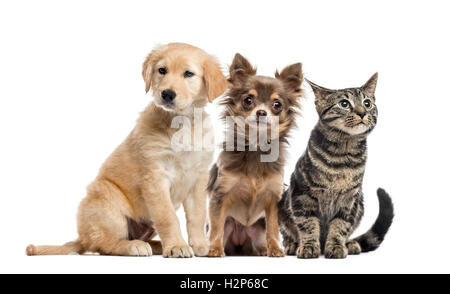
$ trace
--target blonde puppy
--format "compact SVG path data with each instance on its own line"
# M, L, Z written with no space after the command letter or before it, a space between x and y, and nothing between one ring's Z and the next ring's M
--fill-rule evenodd
M79 238L62 246L39 246L29 245L26 251L28 255L41 255L95 252L106 255L147 256L161 253L166 257L182 257L203 256L207 254L209 248L205 233L206 207L206 189L208 178L208 170L213 154L210 150L187 149L175 151L172 145L172 137L180 131L180 127L173 127L173 118L181 115L190 122L189 127L183 126L184 130L194 134L194 109L200 108L202 116L202 137L213 136L208 116L203 110L204 106L219 96L226 90L227 82L216 59L197 47L181 43L169 43L155 48L148 56L143 65L143 76L146 86L146 92L152 90L154 100L142 113L134 129L125 140L110 156L103 165L96 179L89 185L86 196L80 205L78 213L78 230ZM182 203L186 214L189 245L183 240L176 212ZM158 233L162 242L151 241Z

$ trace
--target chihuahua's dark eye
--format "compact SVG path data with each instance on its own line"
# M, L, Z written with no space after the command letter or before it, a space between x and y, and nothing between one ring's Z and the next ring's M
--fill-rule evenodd
M282 103L280 101L276 100L273 102L273 106L274 110L278 111L281 110L282 106Z
M253 102L253 97L251 96L247 96L244 100L244 104L248 106L250 106Z
M195 75L194 74L194 73L190 71L186 71L185 70L184 75L185 78L189 78Z
M158 69L158 71L161 75L165 75L167 73L167 69L163 67L162 67Z
M344 99L345 100L340 101L339 105L343 108L347 109L348 107L349 109L350 103L349 101Z

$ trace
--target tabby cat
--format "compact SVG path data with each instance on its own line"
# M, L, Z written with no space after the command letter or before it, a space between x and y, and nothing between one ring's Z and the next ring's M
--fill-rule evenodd
M344 258L348 255L375 250L383 240L393 220L393 204L388 194L382 188L377 191L380 211L375 223L369 231L356 239L348 241L350 236L359 224L364 211L362 185L367 155L367 137L376 125L378 112L375 103L375 90L378 76L376 72L363 87L338 90L332 90L321 87L309 81L316 98L315 103L320 119L311 134L306 151L299 160L291 177L290 186L283 194L279 207L280 230L284 238L283 244L287 255L295 255L299 258L317 258L322 251L326 258Z

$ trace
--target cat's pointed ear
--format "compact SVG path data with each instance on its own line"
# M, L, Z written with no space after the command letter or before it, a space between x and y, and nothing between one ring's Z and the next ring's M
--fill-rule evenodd
M311 87L314 93L316 100L323 100L325 97L334 92L334 90L331 90L320 86L316 84L305 78L305 79Z
M277 70L275 73L275 77L283 82L283 83L288 90L294 93L301 94L301 91L300 87L303 81L302 65L301 63L297 63L288 66L283 69L280 74Z
M378 77L378 73L376 73L360 88L372 97L374 97L377 83Z
M242 83L246 81L249 76L257 74L256 73L256 68L252 66L252 64L244 57L240 54L236 53L232 63L229 69L229 72L230 76L228 80L230 83L237 85Z

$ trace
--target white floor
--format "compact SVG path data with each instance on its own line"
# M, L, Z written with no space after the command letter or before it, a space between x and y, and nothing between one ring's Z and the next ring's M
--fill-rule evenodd
M322 257L314 260L300 260L292 256L281 258L253 257L199 258L181 259L168 259L160 256L144 257L119 257L88 255L48 256L37 256L29 257L24 254L20 255L2 253L0 260L0 273L149 273L161 273L166 274L173 273L186 274L209 273L228 273L232 274L243 273L254 274L275 273L449 273L450 257L438 251L433 252L436 248L428 248L424 246L413 247L396 250L392 243L399 240L396 238L388 238L385 243L376 251L355 256L350 256L346 259L340 260L329 260Z
M299 260L293 256L279 259L273 259L258 257L229 257L221 259L198 258L186 259L167 259L157 256L142 258L134 257L84 256L78 256L16 257L14 262L9 263L7 268L1 267L0 273L165 273L182 273L186 274L207 273L247 273L252 274L275 273L437 273L448 272L449 259L439 261L435 258L424 257L391 256L381 250L379 252L348 258L344 260L327 260L323 258L315 260Z

